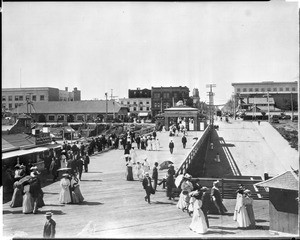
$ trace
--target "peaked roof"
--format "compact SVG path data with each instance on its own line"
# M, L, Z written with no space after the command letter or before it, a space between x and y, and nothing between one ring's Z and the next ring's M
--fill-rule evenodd
M286 172L281 174L265 181L254 184L256 186L267 187L283 189L289 190L293 190L298 191L299 189L299 185L298 187L299 182L297 174L292 171L288 171Z
M38 102L34 102L30 112L34 113L44 113L46 114L53 113L106 113L106 100L86 100L82 101L60 101ZM107 104L108 113L119 112L120 108L125 108L122 106L118 103L108 99ZM23 113L27 112L27 108L26 104L23 105L11 111L14 113Z

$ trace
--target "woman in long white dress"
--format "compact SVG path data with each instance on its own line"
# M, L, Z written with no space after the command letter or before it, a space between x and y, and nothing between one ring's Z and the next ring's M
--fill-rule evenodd
M202 234L206 233L208 230L207 224L205 218L203 211L201 209L202 205L202 201L200 199L196 199L194 202L193 209L193 214L192 221L189 227L191 230L197 233Z
M28 182L24 184L23 192L24 192L23 198L22 209L22 210L24 214L28 213L32 213L34 208L33 205L33 201L30 191L29 193L30 188L30 184Z
M187 210L189 205L190 198L189 194L193 189L193 185L190 180L191 180L192 176L188 174L185 174L183 178L183 182L181 184L181 188L182 190L179 196L179 199L177 204L177 208L181 209L183 211Z
M137 162L136 167L136 173L137 177L141 182L143 179L143 171L142 166L140 162Z
M70 192L70 184L71 184L69 179L69 175L67 174L62 174L63 177L60 182L61 189L59 197L59 202L63 204L71 203L72 202Z
M245 207L245 196L242 190L237 193L236 204L233 219L235 221L238 223L238 227L241 228L247 228L251 224L247 211Z

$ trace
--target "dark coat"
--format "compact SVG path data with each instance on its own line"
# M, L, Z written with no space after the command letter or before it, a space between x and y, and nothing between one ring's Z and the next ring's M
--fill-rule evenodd
M152 179L157 180L158 178L158 171L156 166L153 168Z
M55 238L55 234L56 230L55 231L56 223L53 219L50 219L48 222L47 220L44 226L43 237L46 238Z
M174 148L174 143L172 142L169 143L169 148Z
M187 139L184 135L182 138L182 143L186 143L187 141Z

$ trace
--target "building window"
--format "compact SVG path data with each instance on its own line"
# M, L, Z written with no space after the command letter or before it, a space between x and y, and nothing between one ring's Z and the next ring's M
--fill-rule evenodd
M247 89L245 88L243 88L243 92L247 92Z
M151 109L148 107L146 107L146 110L149 111Z
M173 95L176 100L178 96L178 95L179 94L175 93Z
M134 106L133 111L136 111L136 107L135 108Z
M49 121L55 121L55 116L53 115L49 115L48 118Z
M237 92L240 92L240 88L237 88Z
M147 101L146 104L149 104L149 101Z
M271 91L271 88L267 88L267 91Z
M295 86L294 88L293 86L292 91L296 91Z
M286 91L289 91L289 89L290 88L286 87Z
M128 100L127 104L130 105L130 102Z
M8 96L8 101L12 101L12 96Z
M41 101L45 100L44 95L40 95L40 101Z
M140 111L144 110L143 109L143 107L140 107Z
M136 102L133 102L134 105L136 105Z
M249 88L249 92L253 92L253 88Z
M32 95L32 101L36 101L36 95Z
M12 104L10 103L9 105L9 109L12 109Z
M277 88L273 88L273 91L276 92L277 92Z
M169 99L169 93L163 93L163 98L165 99Z
M123 104L123 101L121 101L121 104Z
M84 121L84 116L82 115L77 115L77 121Z
M261 92L264 92L266 90L263 88L261 88Z
M18 101L19 100L19 96L15 96L15 101Z
M6 109L6 105L4 104L2 104L2 108L5 109Z
M64 121L64 115L58 115L57 120L58 121Z
M143 102L140 102L140 105L143 105Z
M283 91L283 90L282 86L279 90L279 91Z
M23 96L19 96L19 101L23 101Z
M160 93L154 93L154 98L160 98Z
M19 107L18 106L18 103L15 103L15 108Z
M6 96L2 96L2 101L6 101Z

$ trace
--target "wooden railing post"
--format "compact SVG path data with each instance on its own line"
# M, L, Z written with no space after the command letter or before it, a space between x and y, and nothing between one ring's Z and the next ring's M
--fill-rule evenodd
M222 200L224 197L224 179L221 179L222 183Z

